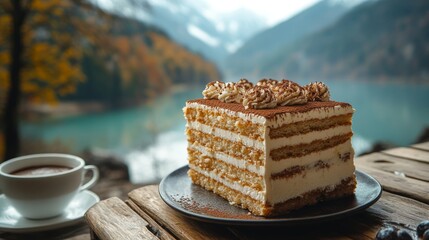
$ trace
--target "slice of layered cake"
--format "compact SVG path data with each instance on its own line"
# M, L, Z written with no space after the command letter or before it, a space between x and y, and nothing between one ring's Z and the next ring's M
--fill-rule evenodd
M187 121L186 132L188 143L189 176L193 183L201 186L227 199L230 203L249 210L253 214L263 216L273 216L283 214L296 209L323 201L353 194L356 186L353 158L354 152L351 143L352 132L351 128L353 109L349 103L329 101L329 91L323 83L318 82L302 87L288 80L278 81L264 78L255 85L245 79L235 83L212 82L208 84L203 92L204 98L187 101L184 114Z

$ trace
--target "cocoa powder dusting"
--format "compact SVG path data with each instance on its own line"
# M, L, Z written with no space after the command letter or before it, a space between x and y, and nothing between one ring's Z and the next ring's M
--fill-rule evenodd
M262 217L260 217L245 213L241 214L232 213L227 211L223 211L219 209L209 205L204 204L204 205L197 202L193 199L188 197L182 196L180 198L175 200L183 207L183 208L189 211L199 214L215 217L221 218L238 219L258 219Z

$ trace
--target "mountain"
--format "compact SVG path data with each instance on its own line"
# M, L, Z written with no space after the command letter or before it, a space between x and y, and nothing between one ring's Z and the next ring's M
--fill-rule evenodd
M220 73L214 63L191 51L176 42L159 29L131 18L112 16L109 33L105 38L109 40L109 47L104 48L102 54L98 54L89 47L84 48L81 64L81 69L87 80L79 84L75 93L62 97L63 100L84 101L89 101L103 103L107 106L112 107L133 106L154 98L178 85L192 86L205 84L211 81L222 79ZM83 43L86 37L82 36Z
M258 68L254 66L260 66L266 57L283 47L292 43L308 35L319 31L335 22L355 4L345 1L324 0L299 13L293 17L271 28L261 32L254 36L249 40L239 49L228 57L223 66L229 76L241 76L249 74L257 74ZM351 1L354 3L357 1Z
M133 7L124 6L120 7L110 6L105 6L106 9L120 15L124 15L132 18L136 18L144 22L155 26L163 30L174 40L193 51L201 54L206 58L219 64L228 55L235 50L252 35L263 29L267 26L266 21L260 16L253 12L243 9L239 9L233 12L220 14L212 11L208 6L206 1L184 0L148 0L148 9L129 9Z
M355 8L340 19L336 23L320 32L311 35L292 45L285 45L281 51L273 52L261 68L261 74L280 76L286 74L287 78L333 79L404 80L420 80L427 81L429 74L429 2L425 0L404 1L400 0L381 0L367 2Z

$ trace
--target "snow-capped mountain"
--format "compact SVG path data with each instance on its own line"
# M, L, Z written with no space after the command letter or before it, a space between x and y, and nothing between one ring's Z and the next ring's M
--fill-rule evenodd
M288 19L270 28L268 28L256 34L247 41L224 61L222 67L226 76L231 78L245 76L263 77L260 68L268 64L267 56L282 54L285 49L297 43L305 37L320 31L338 21L341 17L352 9L357 5L366 0L322 0L305 9Z
M253 35L267 26L266 21L260 16L248 10L243 9L228 13L219 13L215 12L208 7L207 1L195 0L148 0L148 9L141 9L137 6L129 6L125 5L127 1L122 2L120 7L116 6L110 2L104 4L105 8L118 14L139 19L149 24L154 25L165 31L171 38L193 51L201 54L206 58L218 63L226 58L226 56L234 51ZM102 2L109 2L109 0L105 0Z
M221 15L210 10L210 9L204 1L186 0L152 0L150 3L152 7L150 14L151 23L166 31L172 38L194 51L199 52L209 59L219 62L232 52L242 45L247 39L260 30L267 26L265 21L254 13L244 9Z

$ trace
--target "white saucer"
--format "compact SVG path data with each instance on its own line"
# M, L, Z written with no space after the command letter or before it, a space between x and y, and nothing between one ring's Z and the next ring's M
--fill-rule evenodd
M9 204L4 195L0 195L0 231L9 232L15 232L19 233L32 232L51 230L76 224L83 220L85 212L92 206L100 200L96 194L88 190L84 190L76 195L63 214L57 217L47 219L35 220L27 219L23 217L11 206Z

